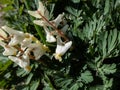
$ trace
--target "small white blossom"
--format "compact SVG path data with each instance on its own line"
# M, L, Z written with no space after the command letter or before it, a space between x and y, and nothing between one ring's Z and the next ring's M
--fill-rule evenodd
M46 33L46 41L51 43L52 42L56 42L56 38L51 34L47 27L44 26L44 29Z
M9 46L5 43L1 41L0 40L0 44L4 49L3 55L5 56L12 55L16 55L17 51L17 49L13 47Z
M25 50L23 49L27 48L28 45L31 44L34 38L34 36L28 33L25 33L25 37L21 43L20 42L21 46L21 49Z
M22 68L23 68L28 71L32 70L31 69L29 65L29 63L26 56L22 57L22 59L18 57L12 56L8 56L8 58L17 64Z
M40 14L38 13L39 11L42 15L43 16L47 18L48 18L48 11L45 7L42 2L39 1L39 6L37 10L35 11L28 11L28 12L30 15L40 19L42 18Z
M13 29L6 26L3 26L2 29L4 29L0 31L2 35L3 32L3 36L1 35L0 34L1 41L0 39L0 44L4 49L3 55L8 56L9 60L10 59L18 65L28 71L30 71L31 67L30 69L30 59L34 59L37 60L46 53L47 50L48 52L48 47L47 47L44 45L36 38L32 35L28 33L24 33L20 31L17 31ZM47 31L46 30L47 37L49 37L48 34L51 34ZM7 38L7 34L8 32L8 36ZM31 54L32 52L33 54L33 55Z
M45 26L45 25L49 26L50 25L46 22L47 21L42 18L46 18L48 21L49 16L49 12L48 11L45 7L42 2L39 1L39 6L37 10L35 11L28 11L28 12L30 15L40 19L41 20L34 20L33 23L34 23L41 26Z
M36 60L37 60L46 53L47 49L43 44L39 42L40 43L32 43L27 46L30 50L31 48L32 53L33 52L35 59Z
M58 27L58 25L61 24L59 23L63 21L64 12L63 14L60 14L56 17L57 18L49 22L51 22L55 25L54 26Z
M72 45L72 41L70 41L64 44L59 36L58 38L57 36L57 45L56 50L54 56L56 57L54 58L60 61L62 60L61 56L63 56L71 46Z
M22 68L23 68L28 71L30 71L31 70L29 57L30 51L28 48L24 53L19 52L16 56L8 56L9 60L10 59ZM22 54L24 55L21 55Z
M18 44L22 42L25 37L25 34L23 32L15 30L6 26L3 26L2 29L3 29L11 36L11 40L8 45L13 46Z

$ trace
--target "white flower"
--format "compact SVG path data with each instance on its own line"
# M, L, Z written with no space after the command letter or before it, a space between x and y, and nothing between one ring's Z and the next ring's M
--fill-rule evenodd
M60 22L64 21L63 20L64 12L63 14L59 14L56 19L55 19L49 22L51 22L55 25L53 26L59 27L57 26L61 23Z
M48 21L47 23L45 20L34 20L33 23L34 23L41 26L46 26L44 25L48 26L52 26L48 23L49 22L55 26L56 27L58 27L61 21L62 23L63 19L64 13L62 14L60 14L56 17L57 18L51 21L48 20L49 19L45 17L47 16L44 16Z
M23 68L28 71L30 71L31 70L29 58L29 52L31 51L27 50L26 50L22 56L16 55L18 56L8 56L9 60L10 59L22 68Z
M25 34L23 32L15 30L6 26L3 26L2 29L3 29L11 36L11 40L8 45L13 46L18 44L22 42L25 37Z
M47 25L48 26L50 25L46 22L45 18L46 19L48 20L49 16L49 12L48 11L45 7L42 2L39 1L39 6L37 10L35 11L28 11L29 14L35 17L41 19L39 20L35 20L32 22L38 25L42 26Z
M56 38L51 34L47 27L44 26L44 29L46 33L46 41L51 43L52 42L56 42Z
M32 43L27 46L30 50L31 48L32 53L33 52L35 59L36 60L37 60L46 53L47 49L43 44L39 42L40 43Z
M48 18L48 11L45 7L42 2L39 1L39 6L37 10L35 11L28 11L29 14L37 18L41 19L41 17L42 19L41 15L43 16L47 18ZM40 15L39 13L37 12L40 12L42 14Z
M7 38L7 34L1 29L0 30L0 41L6 39Z
M25 33L25 37L21 43L20 42L21 46L21 49L25 50L23 49L27 48L28 45L31 44L34 38L34 36L28 33Z
M70 41L64 44L59 36L58 38L57 36L57 45L56 50L54 56L56 57L54 58L60 61L62 60L61 56L63 56L71 46L72 45L72 41Z
M5 51L3 53L4 56L12 55L16 55L17 51L17 49L13 47L9 46L5 43L1 41L0 40L0 44L3 48L4 46Z

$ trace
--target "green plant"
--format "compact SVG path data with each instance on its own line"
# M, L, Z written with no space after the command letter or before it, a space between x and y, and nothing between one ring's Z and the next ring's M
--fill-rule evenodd
M50 43L46 42L45 36L44 32L43 27L37 25L33 23L34 17L30 16L27 11L30 10L37 10L39 0L35 0L31 1L27 0L9 0L5 2L5 0L1 0L0 3L9 5L10 9L7 7L3 8L5 15L4 17L7 25L21 31L30 33L34 35L40 41L48 46L51 52L47 54L42 56L39 61L32 60L30 66L31 64L31 70L32 71L28 72L17 66L17 65L1 55L0 56L0 88L20 90L48 90L118 90L120 81L119 75L120 73L119 68L120 70L120 60L119 62L120 54L120 26L119 28L120 22L120 5L119 0L68 0L53 0L41 0L47 8L50 13L49 19L52 20L56 18L60 14L64 12L65 16L64 16L67 23L69 27L66 31L65 35L73 42L73 44L69 51L62 57L62 62L60 62L54 58L53 59L52 53L55 51L56 43ZM62 24L57 28L61 29ZM51 31L52 29L50 26L49 28ZM0 50L4 50L1 47Z

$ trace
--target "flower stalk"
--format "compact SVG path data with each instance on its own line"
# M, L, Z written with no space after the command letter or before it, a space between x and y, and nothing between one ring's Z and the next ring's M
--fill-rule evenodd
M64 41L68 41L68 39L61 30L60 30L54 25L46 18L42 15L40 11L37 10L38 13L42 18L44 20L51 26L52 26L53 29L56 30L56 31L58 34L59 35L63 38L66 40Z
M44 36L41 30L39 30L39 28L35 23L34 26L39 36L44 44L46 43ZM24 0L25 5L28 10L30 9L30 8L27 3L27 0ZM33 21L34 20L33 17L30 16L31 20Z

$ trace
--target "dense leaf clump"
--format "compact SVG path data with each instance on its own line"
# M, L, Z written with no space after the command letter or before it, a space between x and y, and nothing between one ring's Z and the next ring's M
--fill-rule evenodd
M33 23L34 18L28 14L28 10L37 10L38 6L38 0L0 0L1 12L5 13L3 17L6 21L5 24L15 29L33 34L36 38L49 47L51 51L50 53L41 57L39 61L31 60L31 71L27 72L23 69L0 54L0 88L6 89L25 90L119 90L120 80L120 41L120 0L41 0L44 4L50 13L49 19L52 20L56 18L60 14L64 13L66 22L69 26L65 34L73 43L72 47L67 52L62 58L62 62L60 62L54 58L51 54L55 51L55 43L48 43L45 41L45 37L43 28ZM0 52L2 53L3 49L0 46ZM60 24L58 28L62 29L61 28ZM42 39L41 37L42 34Z

